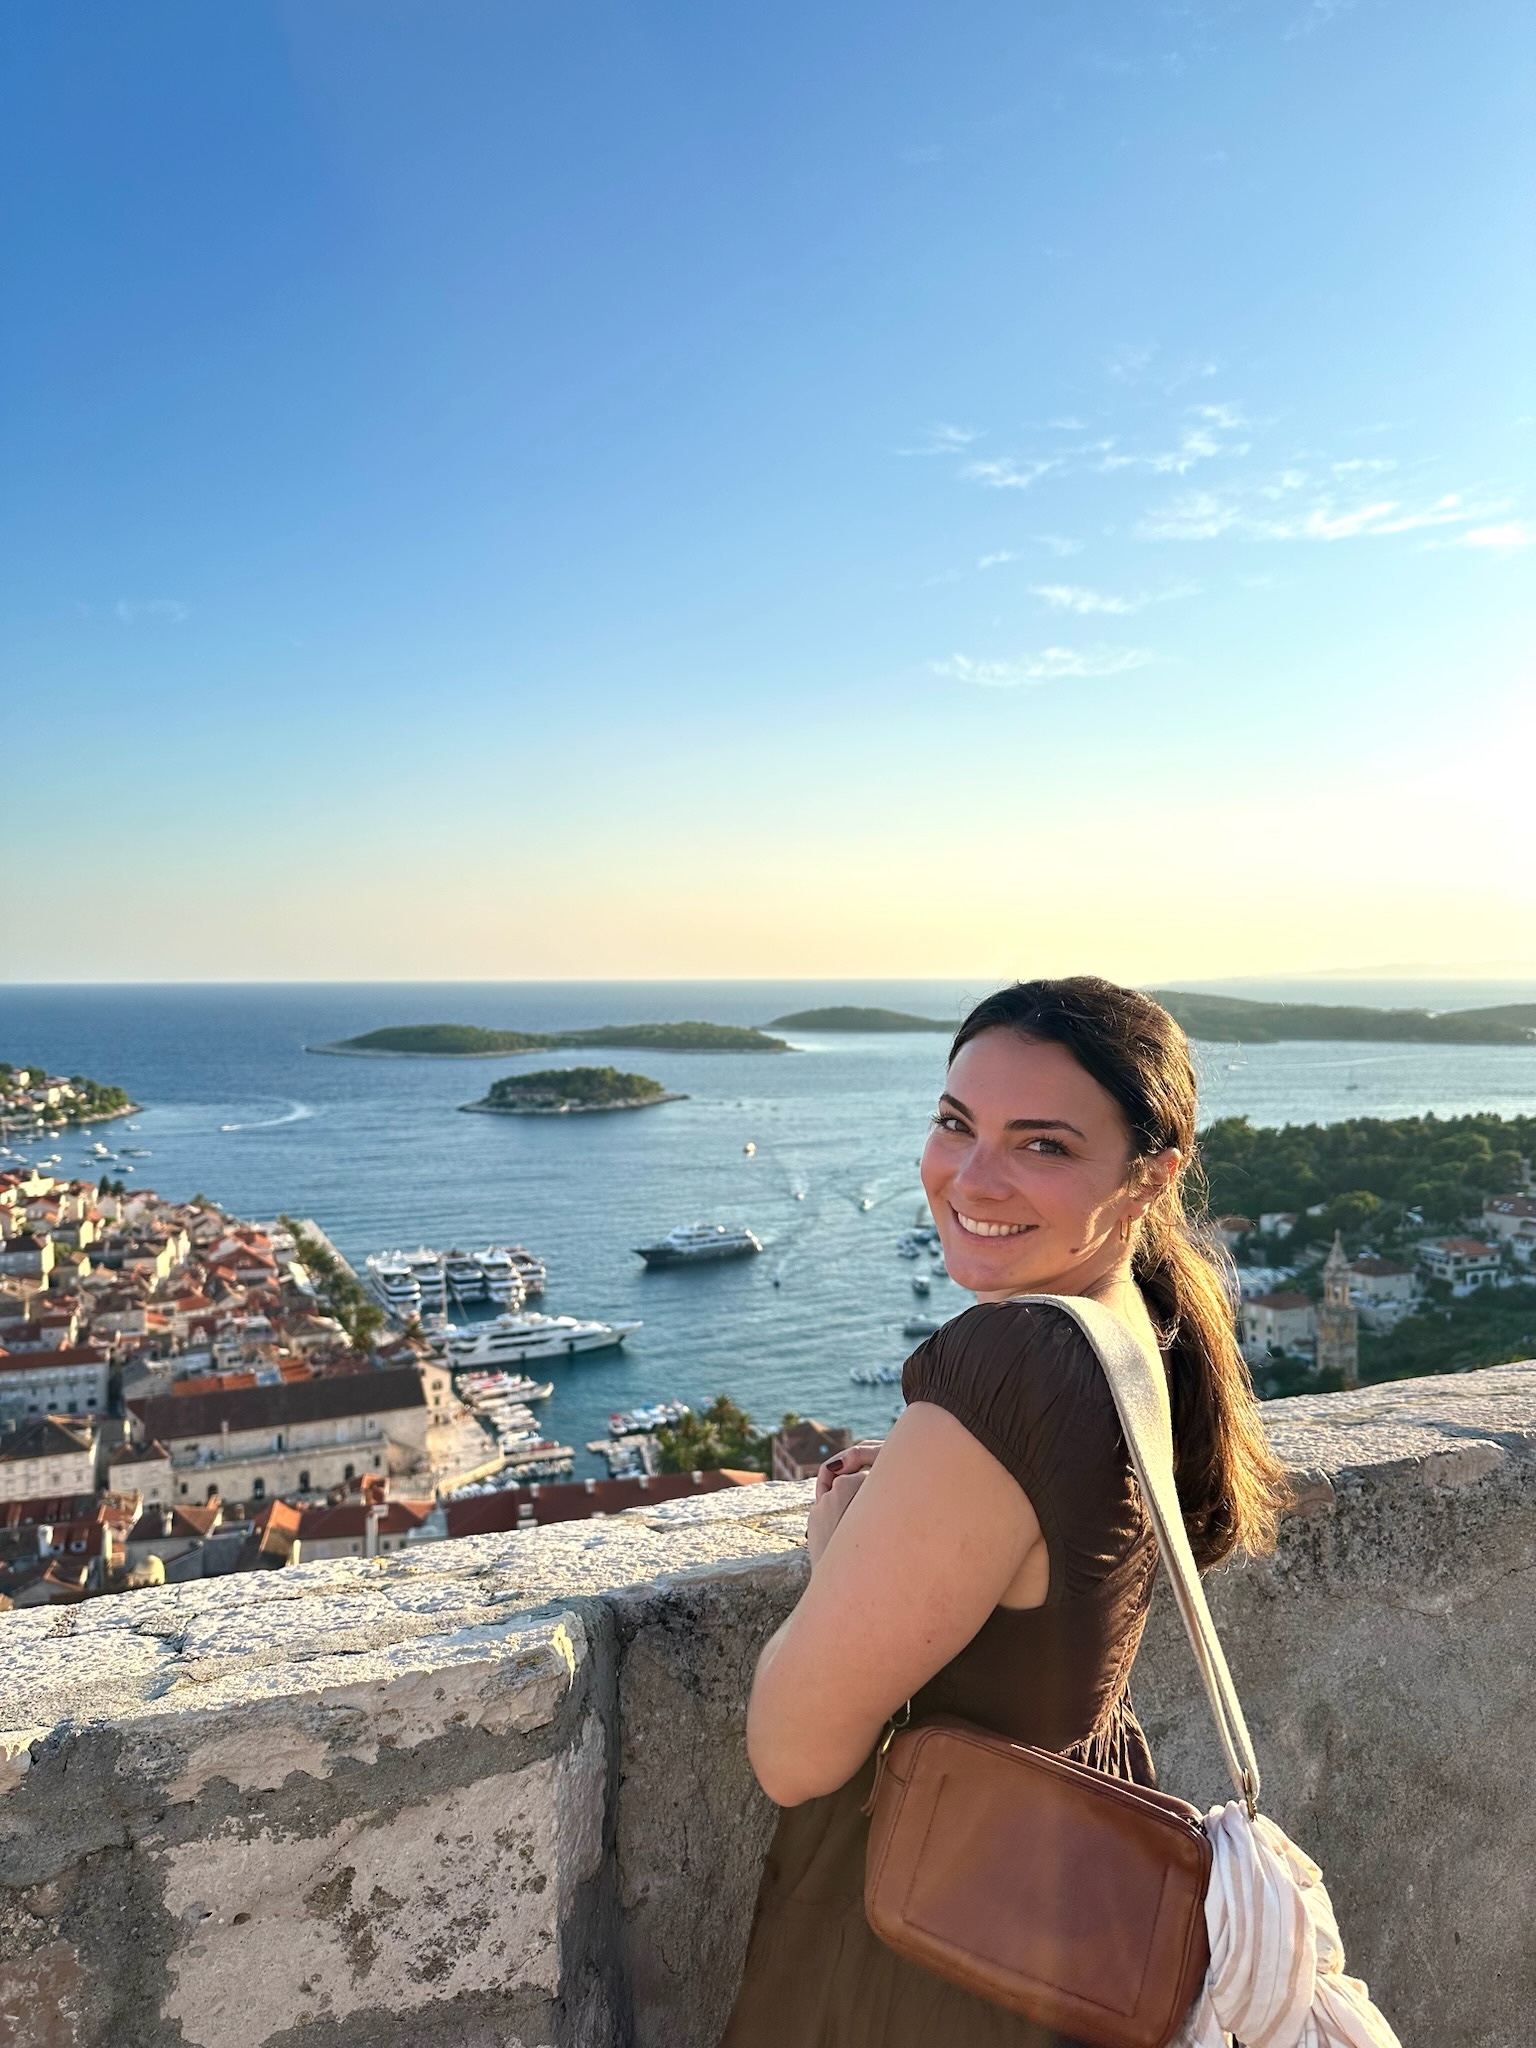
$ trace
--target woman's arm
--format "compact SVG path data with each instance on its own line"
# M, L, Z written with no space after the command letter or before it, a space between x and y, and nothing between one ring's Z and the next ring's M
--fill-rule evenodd
M768 1796L785 1807L834 1790L849 1778L869 1754L886 1719L973 1638L1042 1537L1034 1511L1016 1480L947 1410L919 1401L902 1413L871 1468L843 1484L853 1494L819 1557L803 1599L760 1656L748 1712L747 1741L753 1769Z

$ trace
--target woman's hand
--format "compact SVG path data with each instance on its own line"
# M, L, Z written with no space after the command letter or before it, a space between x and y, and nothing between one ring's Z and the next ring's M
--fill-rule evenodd
M865 1481L864 1471L846 1472L832 1476L823 1491L824 1466L817 1482L817 1497L809 1513L807 1529L807 1547L813 1572L819 1562L835 1529Z
M873 1467L883 1445L883 1440L862 1440L840 1454L824 1462L818 1470L815 1499L818 1503L832 1488L838 1477L863 1472Z

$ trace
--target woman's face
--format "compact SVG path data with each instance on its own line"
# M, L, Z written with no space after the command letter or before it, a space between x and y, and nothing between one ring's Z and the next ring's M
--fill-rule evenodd
M1129 1133L1116 1101L1059 1044L1027 1040L1007 1028L993 1028L969 1041L950 1066L922 1163L922 1177L952 1279L988 1300L1026 1292L1080 1292L1125 1256L1122 1221L1144 1212L1161 1176L1132 1192Z

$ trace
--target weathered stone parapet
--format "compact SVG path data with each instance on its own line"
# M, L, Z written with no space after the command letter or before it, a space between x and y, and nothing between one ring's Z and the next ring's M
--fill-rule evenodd
M803 1584L806 1486L769 1486L642 1508L616 1518L175 1586L0 1621L0 2048L712 2048L729 2009L772 1815L745 1765L741 1717L755 1653ZM1304 1479L1276 1557L1217 1574L1211 1590L1266 1772L1266 1807L1320 1858L1340 1911L1352 1964L1369 1977L1409 2048L1526 2048L1536 1988L1526 1906L1536 1855L1536 1736L1526 1704L1536 1649L1536 1365L1270 1405L1276 1446ZM1225 1797L1218 1759L1175 1617L1155 1611L1134 1688L1167 1784L1196 1798Z

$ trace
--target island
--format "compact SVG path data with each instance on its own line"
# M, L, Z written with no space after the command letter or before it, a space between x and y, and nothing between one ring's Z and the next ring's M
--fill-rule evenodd
M308 1052L337 1055L387 1057L500 1057L524 1052L587 1049L712 1052L780 1053L792 1050L785 1041L756 1029L688 1020L679 1022L613 1025L553 1033L537 1033L445 1023L386 1027L335 1043L305 1047Z
M793 1029L818 1032L882 1033L911 1032L934 1032L952 1034L957 1024L877 1007L831 1006L782 1016L770 1021L769 1029Z
M1358 1006L1264 1002L1173 990L1149 990L1193 1039L1245 1043L1298 1041L1402 1042L1452 1044L1525 1045L1536 1043L1536 1005L1509 1005L1471 1011L1432 1012L1421 1009L1380 1009Z
M51 1074L39 1063L16 1065L0 1060L0 1133L19 1127L58 1129L113 1120L137 1113L139 1107L120 1086L100 1083L81 1075L66 1077Z
M505 1077L492 1084L483 1099L459 1106L467 1112L522 1115L579 1113L640 1108L686 1098L667 1091L652 1078L606 1066L547 1070Z

